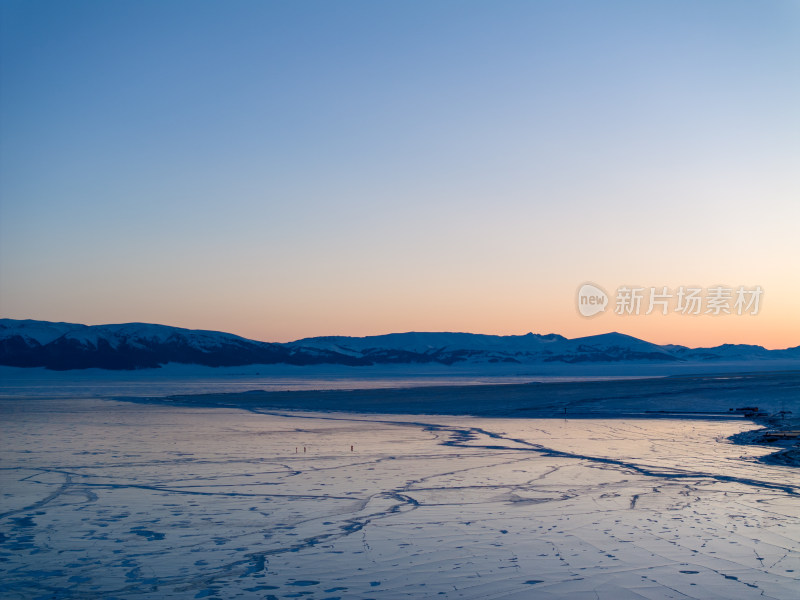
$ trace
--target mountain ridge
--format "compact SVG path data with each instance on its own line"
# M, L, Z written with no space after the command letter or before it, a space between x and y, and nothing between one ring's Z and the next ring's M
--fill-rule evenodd
M208 330L195 330L148 323L89 325L31 320L0 319L0 365L23 367L43 367L54 370L97 368L124 370L159 367L168 363L195 364L214 367L280 363L292 365L334 364L354 366L435 363L445 365L479 363L513 363L526 364L549 363L697 362L743 360L800 359L800 346L779 350L768 350L762 346L726 344L710 348L691 348L679 345L658 345L623 333L615 332L569 339L558 334L493 335L458 332L408 332L359 337L341 336L319 336L282 343L256 341L233 334Z

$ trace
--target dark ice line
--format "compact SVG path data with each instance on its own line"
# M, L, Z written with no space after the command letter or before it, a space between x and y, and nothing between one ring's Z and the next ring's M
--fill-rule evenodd
M65 476L65 481L53 492L44 498L32 504L22 508L0 513L0 519L4 519L4 518L25 512L36 510L46 505L67 492L72 485L72 480L70 474L59 471L52 471L53 472L58 472ZM42 474L50 471L45 469L41 470Z
M454 438L441 444L453 447L529 452L534 452L546 457L576 459L624 468L646 476L668 479L710 479L721 482L742 484L763 489L777 490L793 496L800 495L800 487L788 484L780 484L749 478L715 474L705 472L675 471L669 472L641 466L631 462L613 458L599 457L557 450L516 438L508 438L502 435L481 428L473 427L465 429L458 429L437 425L430 425L429 427L441 431L451 431ZM467 444L470 440L475 439L479 435L484 435L490 438L517 443L528 447L518 448L510 446Z
M439 443L440 445L470 449L480 449L522 452L532 452L551 458L561 458L581 460L627 469L645 476L667 479L709 479L720 482L740 484L758 488L780 491L793 496L800 495L800 486L774 483L750 478L722 475L705 472L676 471L668 472L642 466L624 460L586 455L557 450L521 439L509 437L477 427L458 428L451 426L419 421L399 421L384 419L357 419L350 417L316 414L296 414L247 408L251 412L288 418L301 418L374 423L399 426L420 427L424 430L449 435L450 439ZM506 445L470 444L470 441L477 439L481 435L504 442L511 442L525 446L525 449Z
M336 532L320 534L303 539L294 544L262 551L247 553L244 559L235 561L219 567L214 571L195 578L178 576L164 579L160 586L173 585L176 591L186 591L195 587L200 581L204 585L210 585L219 580L238 574L242 576L251 575L268 569L269 557L310 549L322 543L327 543L341 539L360 531L375 520L382 519L398 513L405 507L412 511L420 506L416 500L398 491L389 491L371 496L365 501L380 497L389 498L399 502L386 509L359 517L347 518ZM121 593L140 590L134 584L116 592Z
M140 489L152 491L170 493L190 495L237 497L247 497L268 498L273 497L284 498L307 499L338 499L352 501L353 497L345 496L298 494L251 493L241 492L221 492L201 491L142 484L124 484L102 483L92 483L84 482L79 485L84 486L106 489Z

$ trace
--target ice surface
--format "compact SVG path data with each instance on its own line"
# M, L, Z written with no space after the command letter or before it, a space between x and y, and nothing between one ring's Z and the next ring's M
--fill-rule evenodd
M172 363L162 368L130 371L114 371L93 368L67 371L54 371L43 368L25 368L0 366L0 398L33 397L62 398L123 396L136 397L159 397L176 394L229 393L256 390L344 390L517 383L625 379L638 379L652 374L632 375L626 371L606 373L601 369L570 374L568 369L556 369L539 374L517 373L512 370L499 374L488 373L485 369L452 369L448 367L424 365L415 370L405 365L355 368L336 365L293 366L289 365L251 365L236 367L210 367L195 365L181 365Z
M652 419L523 419L295 412L258 413L234 409L133 404L93 399L3 398L0 402L0 566L0 598L432 598L797 598L800 587L800 478L795 468L758 463L755 458L772 450L728 443L726 437L754 426L747 421Z

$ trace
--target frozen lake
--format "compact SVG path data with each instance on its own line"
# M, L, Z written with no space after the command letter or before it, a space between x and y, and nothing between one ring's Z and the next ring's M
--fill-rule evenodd
M800 477L795 467L766 465L755 460L773 449L730 444L726 437L755 426L745 420L619 419L527 419L294 412L126 403L92 398L40 397L0 399L0 597L17 598L355 598L797 598L800 587Z

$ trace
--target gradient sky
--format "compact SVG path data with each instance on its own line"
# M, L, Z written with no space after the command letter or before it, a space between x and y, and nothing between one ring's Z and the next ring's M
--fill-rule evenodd
M657 342L705 346L729 342L788 347L800 341L800 1L441 1L31 1L3 0L0 77L0 316L98 324L137 321L227 331L270 342L330 334L363 335L415 330L509 334L557 332L572 337L616 330ZM579 316L575 291L588 280L613 293L620 286L762 286L764 294L759 316Z

